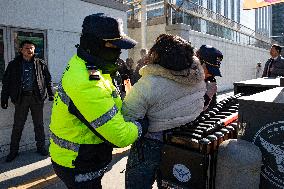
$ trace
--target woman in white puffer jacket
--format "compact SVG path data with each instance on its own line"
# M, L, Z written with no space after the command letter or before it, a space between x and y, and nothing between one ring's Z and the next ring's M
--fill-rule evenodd
M180 37L166 34L162 34L157 38L156 42L150 50L148 57L149 64L143 67L139 72L142 76L139 81L135 84L125 98L122 109L124 116L126 120L137 120L147 117L149 122L148 125L148 131L145 136L137 143L132 146L128 160L126 170L126 188L136 189L139 188L151 188L154 182L157 169L160 162L160 150L163 145L163 131L177 127L192 121L202 112L204 104L204 95L206 91L206 87L204 81L204 71L199 61L194 55L193 49L189 43Z

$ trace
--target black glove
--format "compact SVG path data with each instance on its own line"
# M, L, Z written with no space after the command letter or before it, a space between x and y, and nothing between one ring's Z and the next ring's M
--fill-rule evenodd
M1 99L1 105L2 109L7 109L8 107L8 100L5 100Z
M49 96L48 100L51 101L55 100L54 99L54 96Z

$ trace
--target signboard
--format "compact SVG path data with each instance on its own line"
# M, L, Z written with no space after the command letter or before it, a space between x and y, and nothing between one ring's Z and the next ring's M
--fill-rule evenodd
M268 6L279 3L283 3L284 1L284 0L244 0L243 7L244 10L253 9L259 8L263 7Z

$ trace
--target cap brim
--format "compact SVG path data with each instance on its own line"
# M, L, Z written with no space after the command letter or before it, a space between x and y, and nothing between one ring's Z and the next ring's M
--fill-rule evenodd
M127 36L123 36L122 38L117 40L112 41L108 41L112 44L116 46L121 49L130 49L134 47L137 43L136 41Z
M219 76L222 77L220 70L218 67L208 66L209 65L206 66L209 73L215 76Z

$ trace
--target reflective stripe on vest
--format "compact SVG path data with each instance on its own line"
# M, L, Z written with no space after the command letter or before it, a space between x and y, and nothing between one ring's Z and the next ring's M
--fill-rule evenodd
M103 125L114 117L118 112L118 108L114 105L111 109L100 117L90 123L91 126L95 129Z
M51 130L50 132L50 137L53 141L56 144L62 148L63 148L76 152L80 151L79 150L80 144L75 143L68 141L64 139L62 139L58 137L53 133L52 132Z
M90 172L82 174L75 175L75 182L80 183L80 182L84 182L95 179L101 176L106 172L107 168L107 166L99 170L94 172Z
M62 81L60 81L58 87L58 95L60 98L62 102L68 106L69 106L70 98L69 97L64 90L62 85Z

